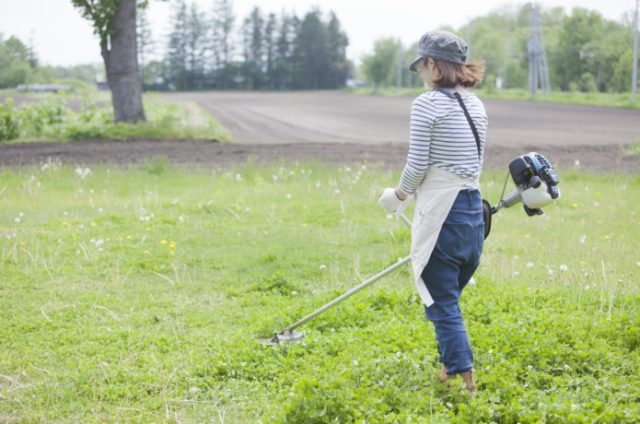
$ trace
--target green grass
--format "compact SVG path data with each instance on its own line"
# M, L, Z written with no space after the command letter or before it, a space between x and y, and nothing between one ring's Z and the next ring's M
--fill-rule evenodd
M629 93L593 93L553 91L548 95L540 93L535 96L531 96L527 90L521 89L489 90L485 88L475 89L477 95L484 99L515 100L582 105L597 106L617 108L640 109L640 102L632 103ZM399 88L387 87L378 89L378 95L389 96L418 96L424 92L425 88ZM357 94L366 95L372 95L372 88L358 88L356 89L348 89L347 91Z
M415 293L408 266L303 326L306 336L299 344L277 347L259 346L256 340L282 328L407 254L411 235L402 222L387 215L376 203L381 188L395 184L399 176L372 166L339 167L308 164L195 172L169 166L159 159L140 169L74 168L52 164L0 173L0 422L352 422L630 422L640 417L640 252L640 177L562 173L562 198L540 217L529 218L517 207L498 213L474 285L465 290L461 304L475 352L479 395L472 400L457 387L445 390L434 381L438 366L434 332ZM496 202L505 175L486 174L483 179L484 196Z
M205 109L193 102L183 101L169 102L160 95L152 93L145 94L143 100L147 121L136 123L114 123L110 98L108 93L85 89L65 94L30 93L19 94L35 102L9 107L9 111L0 110L0 142L60 141L98 139L122 140L133 139L204 139L222 141L229 141L231 136ZM9 125L17 129L18 133L7 137ZM80 105L78 112L71 110L69 105L74 103ZM11 99L10 93L0 93Z
M624 154L628 156L633 156L640 155L640 139L638 139L632 144L624 151Z

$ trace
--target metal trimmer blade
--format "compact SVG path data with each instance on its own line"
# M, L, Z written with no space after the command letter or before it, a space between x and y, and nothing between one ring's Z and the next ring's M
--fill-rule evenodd
M283 343L287 343L299 340L303 337L303 334L296 331L292 329L286 329L281 332L274 333L273 337L268 339L260 339L259 343L263 345L279 345Z

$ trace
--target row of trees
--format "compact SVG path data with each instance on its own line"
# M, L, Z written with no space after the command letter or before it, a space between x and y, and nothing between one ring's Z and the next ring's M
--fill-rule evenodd
M312 10L300 18L294 14L283 14L266 13L256 6L246 18L238 22L234 14L230 0L215 0L210 11L203 10L195 3L188 4L183 0L179 0L174 9L170 24L172 29L166 38L165 58L160 61L146 61L156 53L159 46L151 41L153 37L145 13L139 13L138 26L138 53L145 84L163 88L186 90L215 88L224 89L234 88L247 89L317 89L336 88L344 86L351 67L346 58L347 37L335 13L331 12L327 17L318 9Z
M577 7L568 13L562 8L552 8L540 12L552 88L567 91L602 91L623 92L629 90L631 83L632 63L633 17L630 11L618 22L607 20L597 12ZM504 88L526 88L528 83L528 65L527 44L530 32L530 9L527 5L519 6L506 6L482 17L475 18L459 29L443 28L460 35L470 44L470 59L484 59L487 65L486 88L493 88L497 84ZM415 86L423 84L408 72L405 67L415 55L417 45L405 46L397 39L385 38L376 41L372 53L364 58L361 70L363 77L374 85L393 86Z

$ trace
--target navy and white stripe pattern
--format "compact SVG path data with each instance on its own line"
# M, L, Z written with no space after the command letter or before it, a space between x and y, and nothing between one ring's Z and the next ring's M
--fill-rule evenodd
M407 194L413 193L423 180L430 165L450 171L464 178L475 180L479 177L482 165L488 120L483 103L471 92L461 95L467 109L477 129L480 139L481 153L479 161L475 138L463 111L456 99L438 91L431 91L416 98L412 104L410 126L410 145L406 164L401 177L399 188Z

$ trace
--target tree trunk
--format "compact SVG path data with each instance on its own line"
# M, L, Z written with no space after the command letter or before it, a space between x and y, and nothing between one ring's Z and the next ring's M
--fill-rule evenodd
M111 91L115 122L136 122L146 120L142 100L142 91L137 58L136 17L137 0L120 0L115 14L112 19L113 34L107 39L101 40L101 51L105 65L108 83Z

